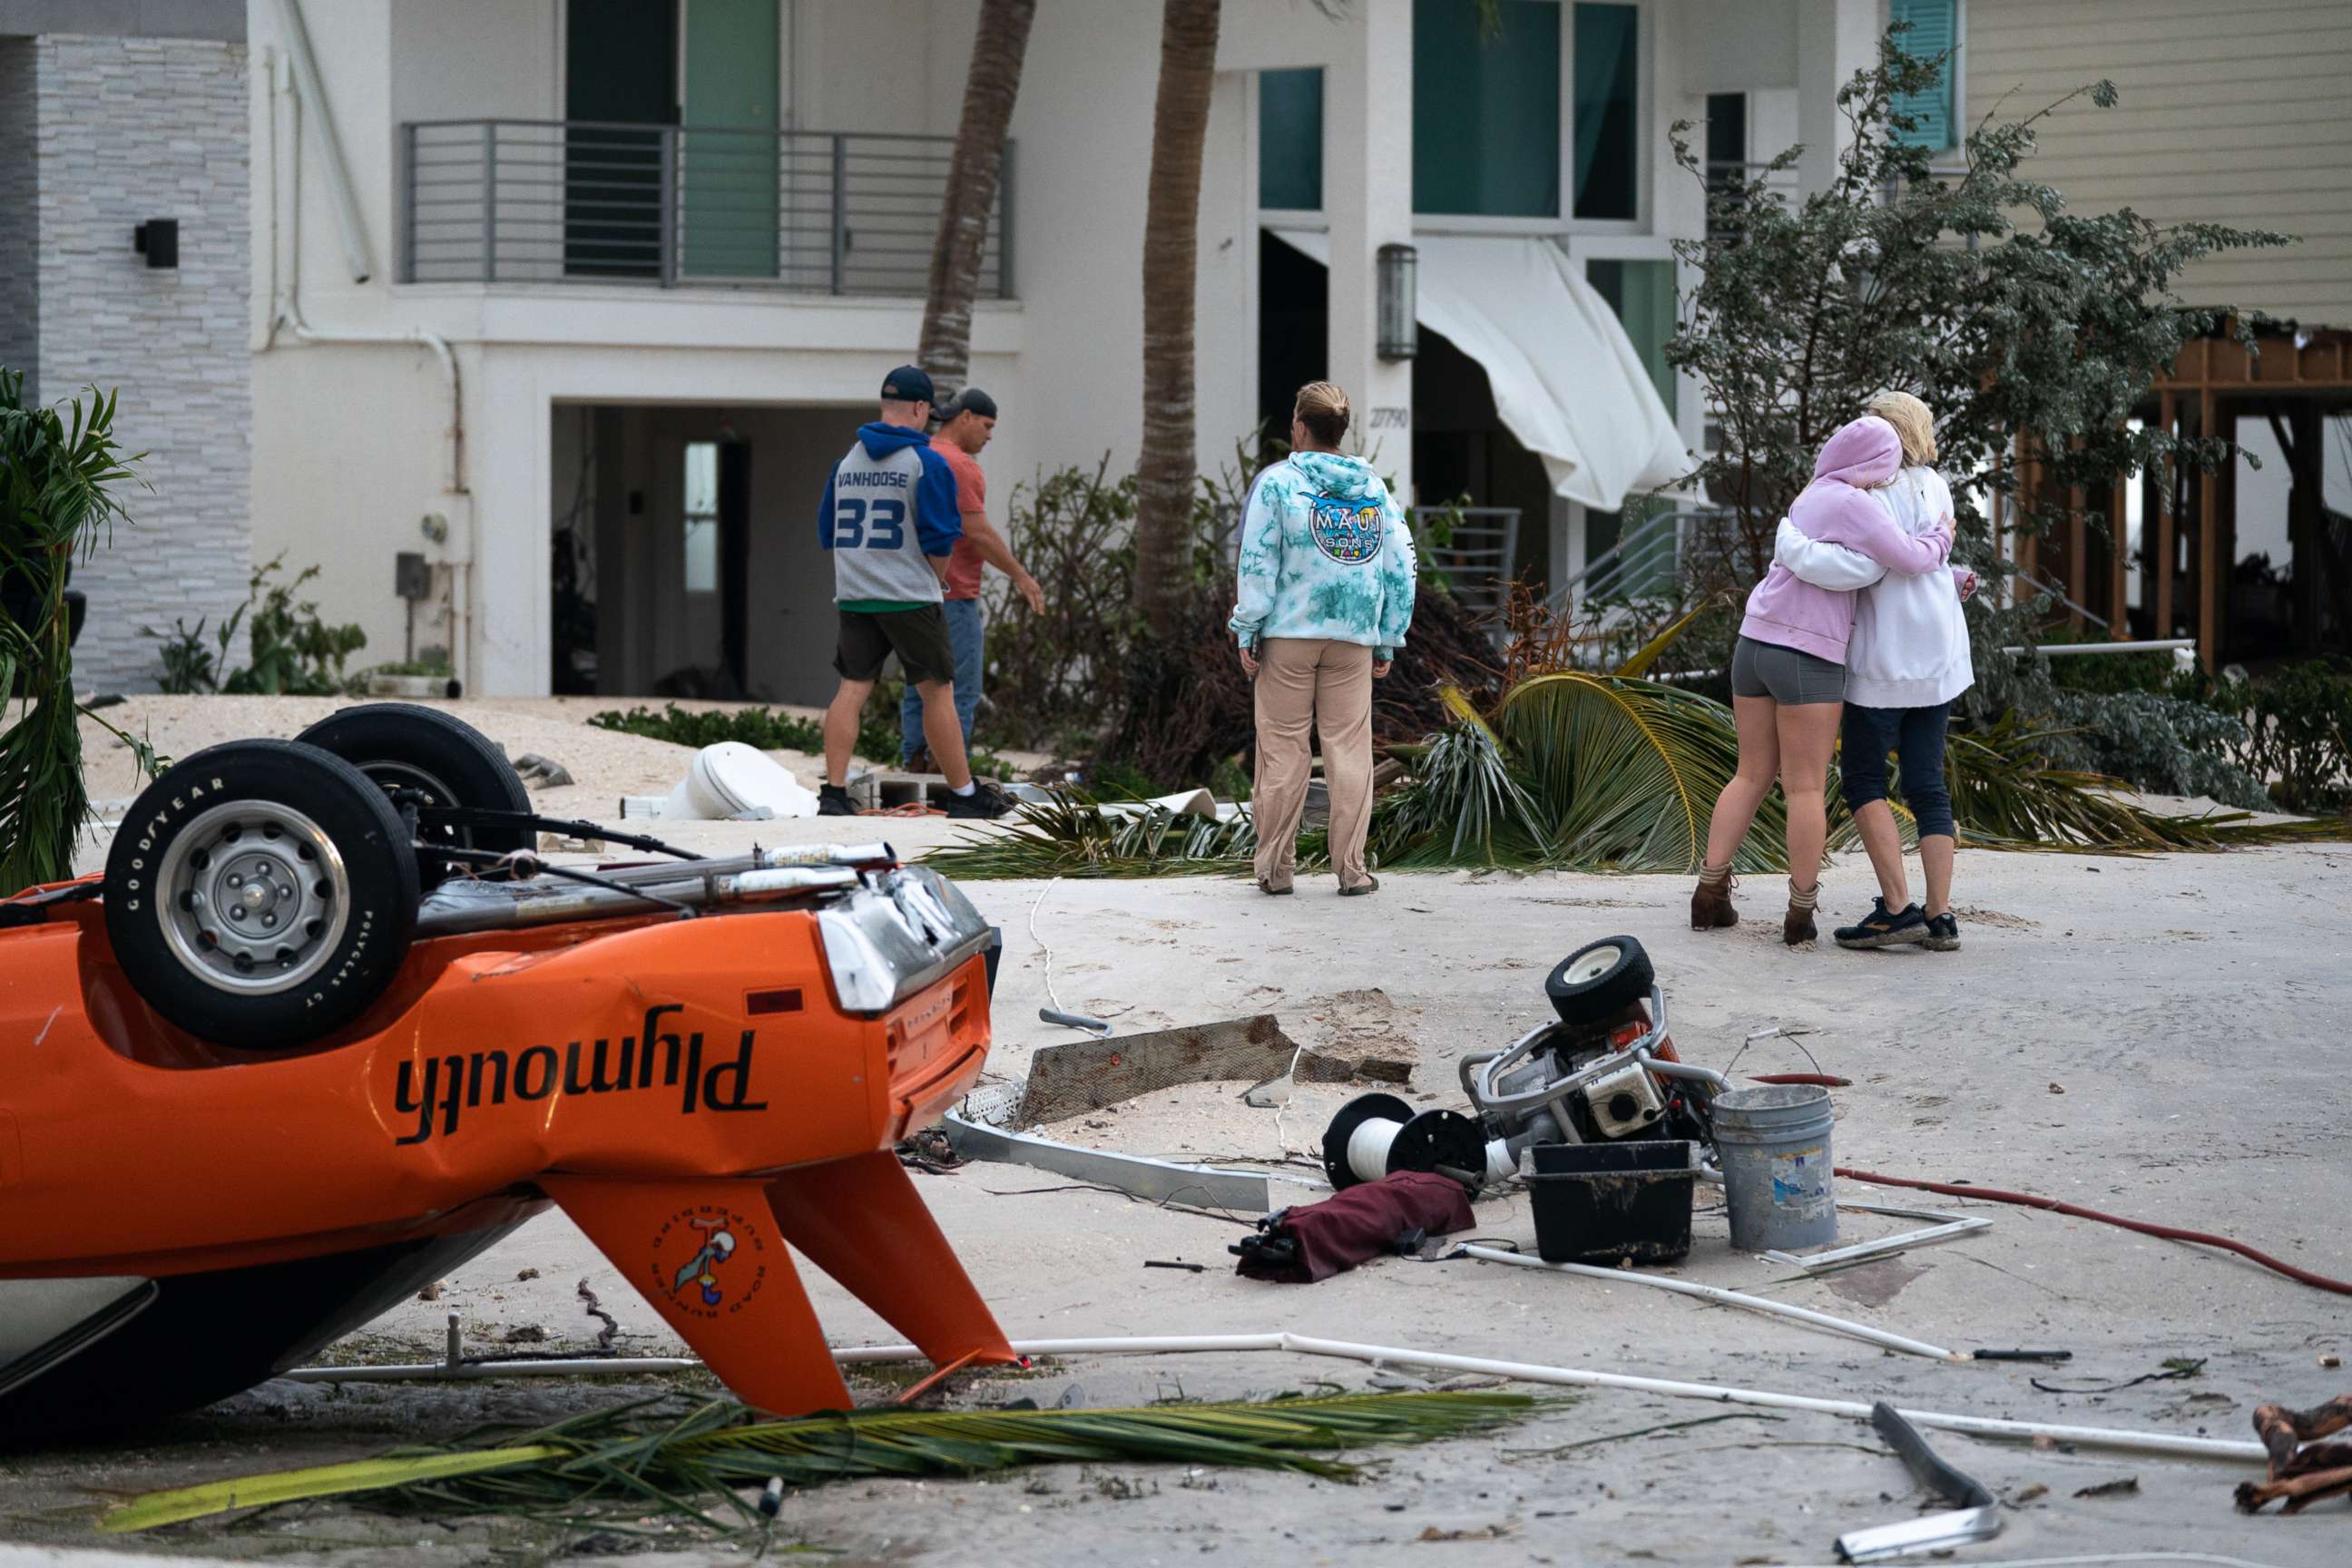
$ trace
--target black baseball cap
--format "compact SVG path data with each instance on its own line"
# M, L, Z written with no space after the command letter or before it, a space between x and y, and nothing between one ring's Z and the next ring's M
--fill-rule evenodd
M998 406L992 396L981 389L967 386L944 413L950 419L960 414L969 413L980 417L993 419L999 416Z
M934 398L933 384L926 372L915 365L902 365L889 373L883 383L880 394L882 399L889 401L930 404Z

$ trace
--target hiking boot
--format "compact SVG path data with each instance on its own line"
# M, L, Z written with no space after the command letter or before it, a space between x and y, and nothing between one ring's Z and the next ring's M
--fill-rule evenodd
M1784 915L1783 936L1784 944L1793 947L1817 941L1818 933L1813 909L1791 904Z
M1723 929L1736 925L1738 918L1731 896L1736 879L1727 877L1717 882L1700 881L1691 897L1691 925L1694 930Z
M950 792L939 798L949 818L991 820L1003 817L1013 810L1013 803L991 784L976 781L972 794L960 796Z
M1961 942L1956 917L1951 911L1927 920L1924 945L1931 951L1947 952L1959 949Z
M1921 942L1928 937L1929 924L1917 904L1907 904L1900 911L1889 911L1881 896L1874 899L1874 911L1855 924L1838 928L1832 933L1837 945L1846 949L1865 950Z
M847 793L845 787L826 784L819 791L819 816L852 816L859 814Z

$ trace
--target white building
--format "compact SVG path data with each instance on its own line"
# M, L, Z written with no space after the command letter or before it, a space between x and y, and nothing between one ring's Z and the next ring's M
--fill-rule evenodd
M472 690L645 692L676 670L729 666L753 695L806 701L830 689L830 574L813 531L819 482L917 337L932 226L978 10L974 0L251 0L253 552L320 566L323 608L367 627L370 661L445 644ZM1805 181L1822 179L1836 143L1835 86L1872 59L1888 0L1503 0L1504 37L1481 40L1471 0L1226 0L1200 216L1200 453L1212 467L1305 380L1328 374L1354 394L1377 464L1423 496L1521 508L1521 560L1557 580L1615 536L1604 505L1670 471L1701 436L1696 395L1662 365L1675 289L1670 241L1704 226L1701 186L1673 165L1667 127L1690 120L1713 157L1738 162L1805 140ZM1139 269L1160 11L1156 0L1041 0L1025 65L1000 227L977 314L971 375L1004 410L986 463L998 498L1045 466L1132 462L1139 425ZM1420 358L1379 355L1375 254L1395 244L1418 250ZM414 606L394 593L399 554L426 556L429 596Z

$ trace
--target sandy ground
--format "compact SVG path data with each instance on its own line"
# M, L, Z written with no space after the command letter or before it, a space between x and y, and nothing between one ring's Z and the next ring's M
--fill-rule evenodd
M1135 1029L1269 1011L1309 1045L1352 1027L1373 987L1422 1064L1409 1095L1454 1106L1454 1061L1504 1043L1543 1014L1545 970L1581 942L1628 931L1654 955L1685 1057L1723 1066L1752 1030L1781 1025L1854 1086L1836 1093L1839 1162L1866 1170L2008 1187L2239 1237L2308 1268L2352 1278L2352 1144L2342 1113L2352 972L2351 846L2136 858L1962 853L1958 890L1967 946L1956 954L1783 950L1767 881L1742 890L1752 921L1724 933L1688 931L1679 878L1394 876L1376 900L1338 901L1326 883L1268 900L1240 881L979 883L969 889L1007 934L992 1072L1017 1082L1031 1049L1076 1037L1039 1023L1048 943L1058 999ZM2049 1215L1985 1205L1990 1232L1821 1279L1729 1250L1723 1216L1705 1199L1682 1277L1763 1293L1946 1345L2069 1347L2066 1368L1938 1363L1658 1293L1471 1262L1386 1261L1309 1288L1255 1285L1228 1269L1239 1217L1160 1208L1014 1166L974 1164L917 1182L1013 1338L1294 1331L1353 1340L2003 1416L2242 1437L2259 1402L2311 1405L2348 1388L2319 1358L2352 1350L2347 1304L2224 1256ZM1072 1467L970 1483L860 1483L794 1496L782 1534L856 1563L1825 1563L1836 1533L1933 1506L1865 1427L1831 1416L1761 1414L1649 1434L1659 1425L1732 1413L1697 1403L1595 1391L1503 1434L1378 1455L1367 1486L1280 1476ZM537 1421L643 1390L570 1384L309 1386L278 1382L128 1443L0 1459L0 1543L88 1547L94 1511L119 1492L358 1456L498 1419ZM2229 1503L2237 1467L1941 1438L1938 1448L2004 1499L2005 1534L1955 1563L2150 1551L2212 1552L2284 1568L2352 1561L2352 1521L2339 1501L2294 1519L2240 1517ZM584 1279L621 1320L626 1351L665 1352L676 1344L569 1223L553 1215L339 1348L339 1359L430 1358L453 1311L475 1350L538 1329L553 1349L593 1340L574 1289ZM150 1552L340 1562L537 1561L627 1543L520 1521L453 1530L324 1507L169 1531L137 1543ZM1314 1142L1344 1087L1303 1087L1278 1120L1228 1084L1187 1086L1053 1131L1131 1152L1273 1161ZM1337 1361L1169 1356L1058 1361L1030 1378L975 1380L958 1399L1215 1397L1417 1381ZM568 727L562 704L488 705L492 733L568 762L612 746L614 768L659 766L642 743ZM836 1343L897 1337L813 1270L812 1297ZM1523 1194L1480 1204L1476 1234L1534 1247ZM1867 871L1851 859L1827 875L1823 913L1848 919L1868 904ZM2040 1392L2140 1378L2171 1357L2202 1358L2200 1374L2099 1394ZM1780 1043L1750 1051L1742 1072L1805 1066ZM1905 1222L1850 1215L1848 1239L1885 1234ZM1205 1273L1143 1268L1145 1259L1202 1261ZM2076 1496L2128 1476L2136 1491ZM1843 1196L1904 1197L1843 1183Z

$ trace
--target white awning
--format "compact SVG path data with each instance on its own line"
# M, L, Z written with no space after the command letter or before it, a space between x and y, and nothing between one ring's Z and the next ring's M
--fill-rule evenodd
M1559 246L1544 238L1512 236L1418 236L1417 319L1479 363L1486 372L1501 423L1542 460L1557 492L1589 507L1614 511L1632 495L1676 482L1695 466L1637 352L1611 307ZM1328 268L1329 241L1323 232L1274 230L1280 238Z

